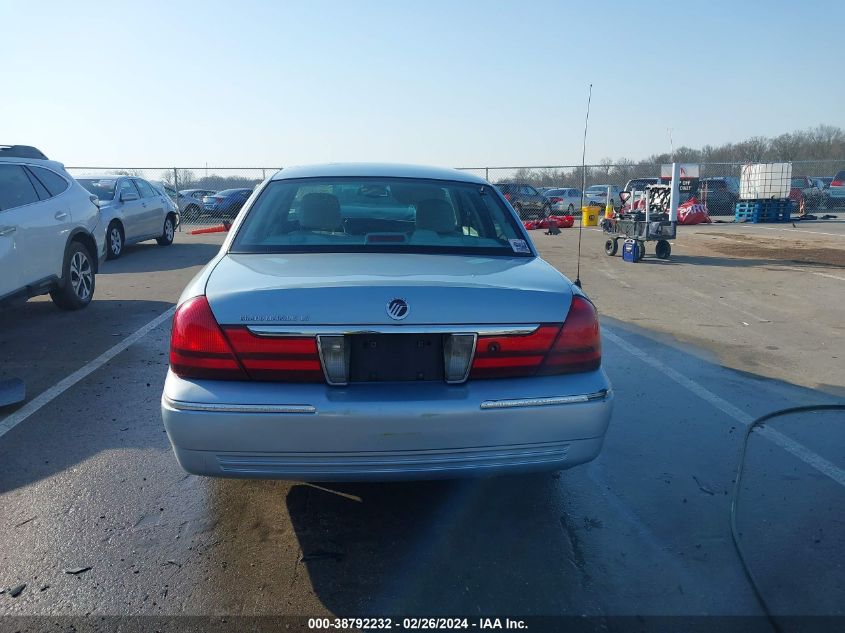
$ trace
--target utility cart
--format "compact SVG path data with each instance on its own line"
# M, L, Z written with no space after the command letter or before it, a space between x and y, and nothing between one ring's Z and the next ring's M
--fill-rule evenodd
M645 253L646 242L655 241L655 254L660 259L668 259L671 254L671 246L668 240L676 239L677 221L670 219L670 209L671 187L667 185L648 185L641 199L635 201L632 193L624 192L620 195L625 203L631 201L629 208L616 213L615 217L602 219L601 226L608 238L605 243L605 251L608 256L616 255L619 249L619 240L633 240L635 247L632 261L640 261Z

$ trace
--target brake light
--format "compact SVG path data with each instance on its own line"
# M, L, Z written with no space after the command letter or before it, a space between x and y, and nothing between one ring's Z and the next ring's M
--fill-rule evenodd
M476 346L476 352L469 378L498 378L534 375L551 347L560 330L560 324L543 324L530 335L479 336Z
M323 382L324 378L317 349L316 337L258 337L243 326L225 326L223 330L236 356L251 379L261 381L307 382Z
M513 198L513 195L509 193L505 193L504 196L507 201L511 202Z
M180 306L175 315L171 338L170 365L173 372L183 378L301 382L322 382L324 378L317 349L316 337L258 337L243 326L228 326L221 328L217 322L205 296L200 296L189 300Z
M205 296L198 296L187 301L178 308L174 316L171 338L170 355L170 366L172 371L179 376L186 378L236 380L246 380L247 376L235 357L233 352L220 327L216 321Z
M830 186L837 186L837 187L845 185L845 180L837 179L838 180L833 180L830 184Z
M592 303L580 296L575 296L566 319L553 346L539 370L537 375L545 375L579 373L599 369L601 362L601 345L600 330L597 312Z
M563 198L557 197L551 197L549 201L553 204L564 201L563 200Z
M543 324L531 334L518 336L479 336L470 377L476 379L532 376L577 373L595 370L601 365L601 345L598 318L594 306L583 297L574 296L568 314L562 326L558 324Z

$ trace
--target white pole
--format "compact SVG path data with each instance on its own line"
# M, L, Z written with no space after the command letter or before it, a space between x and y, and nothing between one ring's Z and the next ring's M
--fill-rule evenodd
M677 222L677 215L680 193L679 189L680 181L680 164L672 162L672 169L671 192L670 202L669 220L673 222Z

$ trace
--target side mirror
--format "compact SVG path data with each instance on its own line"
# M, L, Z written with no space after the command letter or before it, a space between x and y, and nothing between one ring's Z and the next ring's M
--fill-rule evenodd
M121 202L126 202L138 200L139 198L138 194L131 192L125 191L121 193L120 198Z

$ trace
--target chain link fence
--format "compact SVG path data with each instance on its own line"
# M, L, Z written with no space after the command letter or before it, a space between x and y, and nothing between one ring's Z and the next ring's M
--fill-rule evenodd
M69 167L68 171L75 177L132 176L160 184L178 205L182 219L181 224L187 226L216 224L234 219L252 189L281 168L274 167L230 168L191 168L169 167L127 168L103 167ZM523 183L536 187L581 189L583 181L588 185L609 185L624 188L630 181L638 179L660 179L662 165L655 163L588 164L583 171L581 165L498 167L460 167L495 184L509 182ZM736 162L700 163L699 189L692 194L704 199L712 216L734 216L734 203L739 200L739 184L743 163ZM845 211L845 198L832 199L823 187L807 187L802 189L794 188L791 197L803 200L806 212ZM813 161L793 161L792 166L793 180L803 177L827 179L827 185L834 175L845 167L845 161L817 160Z
M578 165L515 167L473 167L459 168L484 178L494 184L509 182L529 184L537 188L545 187L581 189L584 181L588 188L592 185L611 185L624 189L630 181L640 179L658 180L661 175L661 163L623 163L613 164L587 165L584 170ZM836 173L845 169L845 160L808 160L792 162L793 189L790 195L798 204L803 199L803 207L808 213L822 211L845 211L845 198L832 199L826 188ZM738 162L699 163L700 177L697 190L692 193L707 204L711 216L734 216L734 203L739 200L739 183L744 163ZM815 184L810 182L800 183L803 178L823 180L818 186L804 186Z

